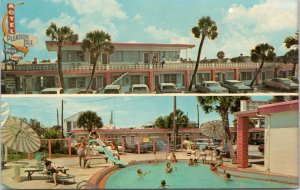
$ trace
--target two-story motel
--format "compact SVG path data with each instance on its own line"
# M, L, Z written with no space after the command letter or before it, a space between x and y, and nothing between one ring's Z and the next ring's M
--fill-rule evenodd
M195 45L189 44L158 44L136 43L113 43L115 50L112 55L103 54L99 57L96 69L96 74L91 89L98 90L109 84L120 84L126 93L131 85L140 83L147 84L151 92L155 90L155 86L162 82L167 82L174 83L180 89L187 89L195 66L195 62L190 60L188 50L195 47ZM58 71L57 63L49 63L34 62L30 64L19 64L13 69L7 69L5 72L5 84L7 93L37 93L45 88L58 87ZM252 62L248 59L226 59L226 61L217 60L212 62L207 60L201 61L196 78L196 84L203 80L211 80L220 81L233 79L242 81L248 85L253 78L260 64ZM93 66L89 62L88 52L84 52L81 47L81 42L63 46L62 51L62 62L63 66L64 82L66 89L81 88L85 88L89 81ZM256 83L261 84L263 80L270 79L276 76L286 77L291 75L292 68L292 64L287 64L283 62L275 61L273 62L265 63ZM46 41L47 50L56 52L58 48L55 42L50 41ZM158 64L151 64L154 57L158 58ZM162 65L163 56L166 60L166 64ZM184 55L179 57L183 51Z

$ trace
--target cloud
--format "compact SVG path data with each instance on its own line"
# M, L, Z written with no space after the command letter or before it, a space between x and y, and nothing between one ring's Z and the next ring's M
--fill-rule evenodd
M159 28L158 28L154 26L149 26L145 28L144 31L156 39L159 40L170 43L188 44L192 41L191 40L190 37L188 37L182 36L172 31Z
M228 9L228 13L226 17L226 21L233 23L238 23L247 26L252 29L253 32L270 32L284 30L289 29L293 29L297 26L298 20L297 11L298 5L296 0L283 1L281 0L267 0L263 3L257 4L249 8L247 8L242 5L234 5Z
M21 26L25 26L27 24L28 20L27 18L24 18L20 19L19 23Z
M138 13L131 19L135 21L139 21L143 20L143 17L139 14Z

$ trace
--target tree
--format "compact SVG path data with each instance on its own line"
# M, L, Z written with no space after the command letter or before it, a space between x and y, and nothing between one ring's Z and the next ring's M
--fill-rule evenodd
M289 48L294 47L298 49L299 38L298 37L298 32L296 32L294 36L289 36L285 38L284 42L286 47Z
M288 36L284 41L286 48L290 49L287 53L285 55L286 60L292 62L293 64L293 71L292 69L293 76L296 76L296 64L298 64L299 57L298 54L298 45L299 41L298 36L298 32L296 32L294 36ZM291 49L289 48L293 48L295 49Z
M225 132L225 140L228 146L230 154L232 161L232 163L236 163L236 156L234 151L233 148L229 126L229 113L233 113L239 111L240 111L240 101L243 100L248 100L251 98L247 97L229 96L205 96L201 97L197 97L197 100L199 104L202 108L206 114L210 113L214 111L218 113L221 117L223 125Z
M67 44L77 42L78 38L78 34L74 34L73 30L69 27L68 26L64 26L59 28L55 23L51 23L49 27L46 30L46 36L50 37L53 42L55 39L55 43L56 41L58 47L57 56L58 70L59 78L59 82L61 87L64 88L64 82L62 68L62 47Z
M45 130L47 129L43 128L41 124L38 120L34 119L30 119L22 118L21 120L25 121L23 122L25 123L31 127L37 134L39 136L43 135Z
M166 128L170 129L173 128L173 118L174 113L172 112L167 116L161 116L156 119L154 123L154 126L157 128ZM179 128L187 128L189 123L189 119L187 115L184 114L184 112L178 109L177 111L176 109L176 126Z
M257 62L261 61L261 62L260 66L255 75L255 76L250 84L250 86L253 86L254 82L256 81L259 74L260 73L265 61L273 61L276 56L276 54L274 51L274 47L266 43L262 44L260 44L255 47L255 48L251 50L251 59L253 62Z
M101 117L98 116L96 112L91 111L87 111L80 114L78 119L77 122L78 127L81 128L87 129L89 133L94 129L92 128L99 128L103 127L103 123Z
M86 90L87 91L89 90L95 75L95 73L98 57L103 53L109 54L109 55L113 53L114 49L114 47L111 41L111 36L103 31L96 30L86 34L86 38L83 40L82 45L82 49L85 51L89 50L90 64L94 65L93 66L93 68L90 80Z
M216 23L208 16L206 17L201 17L203 18L199 19L198 26L193 27L192 29L192 33L193 33L195 38L200 38L201 36L201 39L198 51L197 59L195 67L190 84L189 89L190 92L192 90L192 86L194 82L196 76L200 61L200 57L201 53L205 38L207 37L209 39L213 40L218 36L217 27Z
M224 60L225 55L224 51L219 51L217 54L218 59L222 60L223 58Z

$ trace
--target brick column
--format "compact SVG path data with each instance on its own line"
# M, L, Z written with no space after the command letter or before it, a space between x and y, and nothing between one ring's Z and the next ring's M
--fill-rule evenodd
M234 80L239 80L239 68L235 68L234 71Z
M153 71L150 70L149 73L149 88L150 92L153 92L155 90L154 79L154 75Z
M190 83L190 72L191 71L187 70L185 72L185 84L186 90L188 90Z
M242 168L247 168L248 166L248 130L249 118L247 117L238 117L237 120L237 167Z
M212 69L211 72L211 80L214 81L215 81L215 69Z

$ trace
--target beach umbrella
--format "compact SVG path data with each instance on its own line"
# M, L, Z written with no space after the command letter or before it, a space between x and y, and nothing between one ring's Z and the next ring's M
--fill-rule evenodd
M31 127L18 118L17 117L9 116L7 120L1 130L2 134L2 143L12 150L15 150L21 152L28 153L32 153L38 151L40 147L41 143L39 136L36 133Z
M1 112L1 128L3 127L6 121L9 116L10 112L9 104L8 103L1 100L0 102Z
M211 121L201 124L200 128L200 132L205 135L211 138L221 138L225 135L225 131L223 127L222 121L216 120L212 121Z

